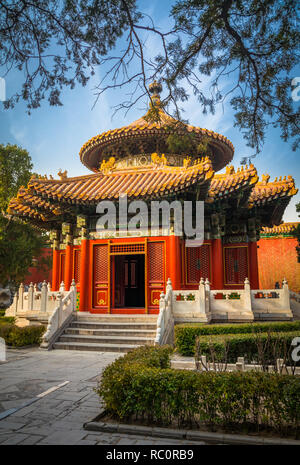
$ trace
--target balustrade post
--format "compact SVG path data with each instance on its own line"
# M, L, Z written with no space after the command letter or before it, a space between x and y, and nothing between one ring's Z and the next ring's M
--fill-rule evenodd
M57 299L58 313L57 323L58 325L56 329L57 329L61 326L62 318L62 314L63 306L62 302L63 296L60 290L57 295Z
M72 311L76 311L76 294L77 292L75 280L73 279L71 283L70 289L71 293Z
M18 301L18 311L23 311L24 309L24 285L25 284L21 283L19 288Z
M250 283L248 278L246 276L244 283L244 302L245 310L248 311L252 312L252 308L251 293Z
M41 312L47 312L47 307L48 291L48 287L46 281L44 280L42 285L41 292L41 309L40 307Z
M60 293L64 293L65 292L65 288L64 281L62 281L60 285L59 291Z
M16 316L18 308L18 303L19 299L18 295L18 291L17 289L14 295L12 306L13 315Z
M281 307L285 310L291 310L290 307L290 300L289 289L288 284L286 279L284 278L282 282L282 298Z
M239 371L245 371L245 362L244 357L238 357L237 359L236 366L236 370Z
M206 298L205 291L206 291L205 287L205 283L203 278L201 277L199 285L199 312L203 314L207 313L206 312Z
M29 286L28 293L27 309L28 311L32 311L33 310L33 306L34 288L32 281Z
M168 278L167 283L166 290L166 294L167 294L169 290L173 290L171 278Z

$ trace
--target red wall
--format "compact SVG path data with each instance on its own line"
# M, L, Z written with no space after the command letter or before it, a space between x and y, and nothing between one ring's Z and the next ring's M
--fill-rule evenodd
M269 238L262 238L258 243L258 263L260 287L262 289L267 289L274 288L275 282L278 281L281 285L283 278L286 278L290 289L296 292L300 292L300 263L297 262L297 254L296 249L297 243L297 239L292 237L271 237Z
M49 271L44 271L39 269L35 266L28 268L28 272L24 280L24 284L27 285L31 283L37 284L46 280L47 284L49 281L51 284L52 276L52 269L51 265ZM52 258L52 249L50 248L44 248L42 254L38 257L35 258L39 261L38 262L44 257L48 257Z

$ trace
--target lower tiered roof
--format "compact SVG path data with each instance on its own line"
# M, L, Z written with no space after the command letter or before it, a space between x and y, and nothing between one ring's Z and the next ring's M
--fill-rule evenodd
M120 193L127 194L128 200L139 199L150 200L168 198L181 198L184 193L197 193L197 198L205 201L208 208L212 208L218 202L227 202L234 198L238 198L238 204L248 209L253 209L261 218L262 224L269 227L280 223L285 209L291 197L297 193L293 178L289 176L269 182L269 175L263 175L260 182L254 165L240 167L236 172L232 166L227 166L225 174L215 174L212 168L212 164L210 158L203 158L192 163L187 163L182 166L168 166L164 164L153 163L147 166L122 169L116 169L112 166L95 174L70 178L64 173L60 173L61 179L57 180L42 177L32 178L27 186L20 189L17 197L12 199L8 208L8 213L29 221L45 229L51 229L64 221L72 221L76 215L95 209L96 204L101 200L117 200Z

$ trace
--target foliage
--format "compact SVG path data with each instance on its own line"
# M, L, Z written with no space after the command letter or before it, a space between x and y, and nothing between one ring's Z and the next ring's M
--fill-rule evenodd
M194 149L195 145L195 143L191 134L182 134L184 135L176 134L170 134L167 138L166 140L169 152L178 154L185 153L183 154L188 154Z
M21 148L16 145L7 144L6 146L0 143L0 180L1 178L0 187L0 211L6 212L9 201L12 197L16 196L20 187L27 185L32 173L31 172L33 167L31 159L27 150Z
M238 372L226 373L188 371L171 369L167 367L160 367L147 362L147 357L152 358L152 350L156 353L161 349L165 357L167 348L155 348L151 347L141 354L140 349L136 349L105 368L97 392L104 400L107 409L121 419L140 418L152 423L157 423L161 425L169 425L176 422L178 427L207 425L213 430L218 426L228 429L250 431L268 428L283 434L299 431L300 413L300 405L298 401L300 394L300 382L294 376L253 372L242 373Z
M4 287L7 285L13 289L23 280L27 273L29 268L32 264L32 258L41 254L42 248L46 246L48 238L32 227L31 225L23 223L17 220L10 220L0 215L0 282Z
M0 325L0 337L4 338L5 341L8 346L17 347L21 347L29 345L37 345L41 343L41 338L46 329L45 326L33 326L19 327L10 323L5 325Z
M270 322L254 323L232 324L215 324L210 325L196 324L181 324L175 326L175 345L178 351L183 355L193 355L197 336L216 335L239 334L259 333L271 331L272 332L288 332L300 330L300 321L293 322Z
M226 361L229 363L236 363L238 357L244 357L248 364L254 360L258 363L263 356L265 366L276 364L276 359L287 357L289 363L294 364L290 356L293 349L291 343L294 338L300 336L300 331L294 331L292 332L287 332L243 334L211 335L198 337L190 355L194 354L196 345L197 345L197 352L202 355L212 356L211 348L213 347L215 353L219 360L223 357L226 351Z
M3 286L9 285L14 290L15 286L18 285L25 276L32 263L33 257L39 256L41 249L47 245L48 238L45 234L30 225L11 218L4 213L11 197L17 195L18 189L23 185L27 184L31 176L32 163L29 155L27 151L15 145L5 145L0 145L0 171L1 175L0 180L0 284ZM44 261L40 264L44 266Z
M29 111L40 106L40 101L47 97L50 105L61 105L60 94L63 87L74 88L76 81L85 87L90 75L95 74L95 67L101 63L101 57L105 56L115 45L116 41L128 28L128 16L122 7L122 0L87 0L83 2L79 0L64 0L60 2L53 0L40 0L36 2L28 2L24 0L16 2L0 2L0 66L7 68L16 68L23 72L25 77L21 90L10 97L5 103L5 108L12 108L21 99L26 100ZM129 12L135 8L135 0L125 0ZM133 19L138 21L138 16L133 10L132 15Z
M6 317L4 316L5 310L3 310L3 316L1 311L0 316L0 325L7 324L13 324L15 322L15 318L13 317Z
M300 262L300 223L299 223L296 229L295 234L297 238L298 242L298 246L296 247L298 259L299 264ZM296 203L296 211L299 212L300 212L300 201L297 205ZM300 218L300 215L298 215L299 216Z
M297 0L257 0L236 1L232 0L174 0L171 7L169 28L162 31L147 14L139 12L136 0L64 0L59 3L55 0L42 0L35 2L20 1L18 2L0 2L0 65L5 71L18 68L25 76L22 89L11 96L5 103L5 108L11 108L21 99L26 100L29 111L38 107L43 99L48 98L50 105L61 105L60 94L64 87L74 88L76 83L85 85L98 66L103 78L97 87L98 99L105 90L132 86L127 101L121 102L119 108L129 109L145 96L150 97L148 84L155 79L160 80L168 91L162 105L173 104L177 117L180 116L179 102L189 99L187 88L197 97L204 113L211 112L229 96L231 105L235 111L235 125L242 130L249 146L259 151L263 143L266 129L270 124L280 128L283 140L294 138L293 149L299 144L299 110L293 106L291 81L293 69L299 62L299 37ZM211 75L211 91L203 91L203 79ZM147 47L149 39L157 43L154 49ZM117 42L123 35L123 41Z

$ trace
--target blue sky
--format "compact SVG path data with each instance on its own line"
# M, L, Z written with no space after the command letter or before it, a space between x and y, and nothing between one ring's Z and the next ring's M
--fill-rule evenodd
M35 171L41 174L52 174L56 179L59 169L67 169L69 176L76 176L90 173L79 161L79 151L82 145L89 139L99 133L128 124L143 115L147 101L141 102L126 115L119 111L112 120L112 107L124 99L123 90L110 91L101 97L94 108L95 94L94 86L98 84L103 71L99 69L96 74L89 82L86 87L76 86L74 90L65 89L62 96L64 106L60 107L50 107L46 100L42 103L41 108L34 110L30 116L26 112L26 107L24 103L20 103L12 110L4 110L0 103L0 143L4 144L9 143L19 145L28 150L32 158ZM300 188L300 175L299 152L293 152L290 143L282 142L278 129L268 129L262 153L253 160L260 176L268 172L271 180L278 176L291 175L295 178L296 187ZM217 108L215 115L203 115L199 105L195 98L191 97L189 101L180 105L185 111L184 116L191 124L210 129L223 134L231 140L235 148L235 153L233 164L237 168L242 157L253 155L253 150L248 148L240 130L233 127L233 112L228 102L222 107ZM162 28L168 26L168 6L173 2L165 0L161 9L162 2L157 0L151 2L151 8L148 1L139 1L142 9L159 21ZM10 73L6 81L6 92L9 97L21 83L21 77L18 71ZM291 201L284 215L284 221L299 221L295 208L295 204L300 201L299 192ZM157 42L151 38L147 43L150 51L156 50ZM203 83L203 89L208 89L209 83L206 77Z

